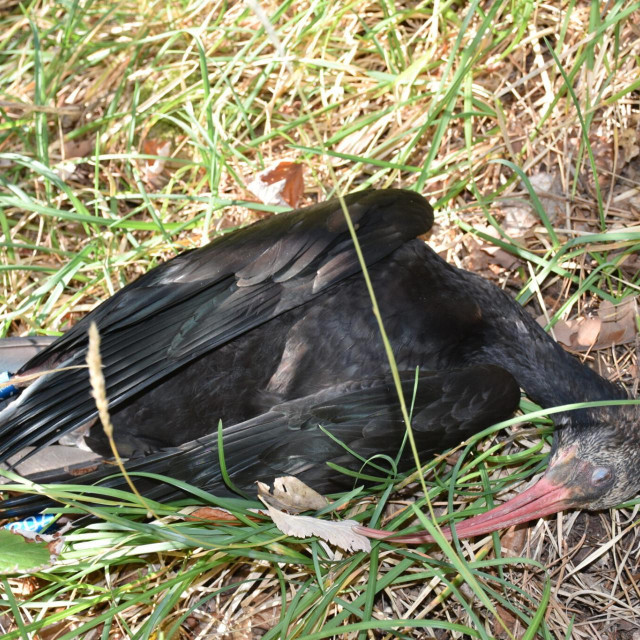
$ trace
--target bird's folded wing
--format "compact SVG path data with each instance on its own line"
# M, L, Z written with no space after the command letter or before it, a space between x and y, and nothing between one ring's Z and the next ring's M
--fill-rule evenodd
M223 454L229 478L237 488L255 494L254 483L259 480L268 482L281 475L296 475L318 491L333 492L361 484L361 480L339 472L326 463L332 463L361 475L385 479L391 466L378 454L383 454L397 461L400 468L411 467L413 459L407 443L401 453L406 430L391 376L347 382L309 396L277 405L267 412L250 420L225 428L223 432ZM402 390L408 405L413 407L412 427L418 450L424 463L430 454L446 449L510 415L519 404L519 386L508 372L493 365L478 365L458 370L401 374ZM217 432L209 436L129 462L125 465L130 473L144 472L172 476L218 495L230 494L221 475ZM70 482L88 484L102 480L103 485L126 490L126 483L120 475L104 480L115 473L113 465L103 464L98 470L79 477L55 469L37 475L32 479L42 482ZM185 496L173 486L134 476L135 481L146 497L165 501ZM1 505L9 515L22 515L46 506L41 496L28 496L8 501Z
M224 237L203 248L179 256L149 272L98 307L60 339L27 364L22 372L84 364L89 323L96 322L101 334L101 351L110 405L115 406L198 357L290 309L300 305L359 270L359 265L339 202L333 201L274 217ZM47 375L30 386L12 405L0 413L0 461L29 445L44 446L97 414L90 394L87 372L78 369ZM361 192L345 197L367 263L371 265L432 226L432 209L422 197L412 192L390 190L383 192Z

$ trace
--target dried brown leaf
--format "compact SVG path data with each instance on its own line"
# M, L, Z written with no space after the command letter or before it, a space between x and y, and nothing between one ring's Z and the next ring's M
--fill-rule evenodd
M497 620L494 620L493 631L497 638L513 638L513 635L518 625L518 620L511 612L500 604L496 604L496 611L501 621L506 625L508 632L504 628Z
M601 303L599 310L599 316L603 323L602 329L599 336L597 348L604 346L609 346L615 344L622 344L631 342L636 338L637 329L636 318L638 314L637 301L635 298L628 298L616 306L606 300Z
M240 521L230 512L221 508L205 507L201 507L189 513L187 519L211 521L239 523Z
M514 557L521 556L525 549L527 537L527 527L519 526L515 526L508 529L501 537L501 546L506 555Z
M626 128L618 134L618 139L620 154L621 165L624 165L636 157L640 154L640 150L638 132L633 128Z
M69 140L64 143L64 157L69 158L86 157L92 155L95 149L95 139L84 139L82 140Z
M580 347L593 348L597 342L602 326L602 320L598 317L585 318L577 327L577 331L572 338L575 337L575 346Z
M637 332L636 318L637 314L637 304L636 299L631 297L616 305L608 301L602 301L597 316L589 317L581 317L557 322L553 329L557 341L577 351L598 350L616 345L629 343L635 340ZM545 318L541 316L537 320L542 326L546 324Z
M285 510L289 512L297 513L310 510L316 511L323 508L329 504L327 499L294 476L279 477L275 479L273 491L264 483L258 482L258 495L266 503L270 504L279 509Z
M283 160L256 175L254 179L246 187L264 203L285 206L296 207L300 201L304 192L303 165L294 162Z
M166 162L165 158L169 157L171 153L171 142L163 140L145 139L142 144L142 153L148 155L160 156L158 158L145 160L141 167L141 171L145 182L155 187L159 186L161 175L165 168Z

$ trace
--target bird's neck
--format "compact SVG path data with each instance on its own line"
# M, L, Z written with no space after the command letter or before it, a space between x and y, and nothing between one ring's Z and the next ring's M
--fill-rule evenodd
M544 407L549 407L588 401L620 399L628 398L624 390L604 378L570 354L554 341L522 307L514 307L510 300L504 299L505 293L497 297L493 291L493 296L481 305L483 320L483 341L479 350L482 360L500 365L512 373L529 398Z
M543 407L549 407L591 401L621 399L628 397L621 388L607 380L566 352L558 345L550 341L546 346L537 348L534 353L528 352L521 353L521 358L511 357L511 353L502 352L500 364L512 373L530 399Z

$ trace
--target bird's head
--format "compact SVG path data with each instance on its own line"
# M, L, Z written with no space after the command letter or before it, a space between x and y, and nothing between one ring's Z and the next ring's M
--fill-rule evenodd
M623 405L588 409L564 415L557 420L557 427L547 470L535 484L513 498L489 511L455 524L455 529L458 539L481 535L543 517L565 509L581 508L594 510L612 507L636 496L640 491L640 405ZM433 542L433 538L425 532L391 537L394 542L416 543ZM358 528L359 532L377 538L381 537L376 530ZM451 529L443 529L444 536L451 539Z
M548 468L545 477L556 484L565 486L571 493L572 507L596 510L616 506L640 493L640 405L623 405L588 409L578 412L574 418L570 417L559 420Z
M581 508L595 510L611 507L632 498L640 492L640 405L623 405L582 410L572 415L564 415L559 419L547 471L534 485L505 503L485 513L456 524L457 537L476 536L552 514L565 509Z

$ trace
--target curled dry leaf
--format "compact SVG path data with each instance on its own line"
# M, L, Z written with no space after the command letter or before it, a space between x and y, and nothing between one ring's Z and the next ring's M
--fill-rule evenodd
M265 204L297 207L304 192L303 165L290 161L283 160L259 173L246 187Z
M348 551L370 551L371 546L369 539L355 532L352 527L359 525L356 521L348 520L336 522L308 516L293 515L286 513L281 509L297 512L307 510L318 510L329 504L326 499L297 478L292 476L286 476L275 479L273 492L265 483L258 482L258 497L267 507L269 515L278 529L287 535L299 538L317 537L331 544Z
M292 476L279 477L275 479L273 491L264 483L258 482L258 495L263 501L277 508L296 513L312 510L316 511L323 508L329 504L328 500L296 477Z

